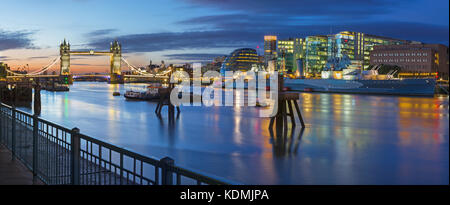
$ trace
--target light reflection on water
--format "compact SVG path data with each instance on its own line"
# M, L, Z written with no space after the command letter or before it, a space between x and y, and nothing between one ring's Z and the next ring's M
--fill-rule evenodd
M160 158L169 155L179 165L246 184L449 184L449 157L449 126L448 97L429 98L335 94L319 94L301 93L300 106L307 128L302 131L297 127L293 135L286 138L272 136L268 129L269 119L258 117L260 108L250 107L181 107L181 114L173 125L168 123L166 107L162 119L157 118L154 112L157 103L137 101L128 101L122 96L112 96L113 92L119 91L122 95L126 89L143 89L145 84L110 85L105 83L77 82L72 87L70 92L50 92L42 91L42 117L70 128L79 127L83 133L143 154Z

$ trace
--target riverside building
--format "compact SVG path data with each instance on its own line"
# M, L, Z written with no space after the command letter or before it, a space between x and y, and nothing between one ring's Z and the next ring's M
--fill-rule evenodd
M358 32L344 31L334 34L309 36L305 38L291 38L278 41L278 49L277 68L282 71L295 72L298 68L297 60L299 59L306 73L320 73L326 65L328 59L335 58L341 58L346 55L354 62L359 62L356 64L361 65L361 70L366 70L371 64L371 53L376 45L407 45L414 42L386 37L379 36ZM273 47L269 47L269 38L271 43L270 45L275 45L272 40L276 39L276 36L265 36L265 59L273 58Z
M373 65L395 65L401 68L399 75L402 77L418 77L422 76L426 77L433 76L437 76L444 79L449 79L449 51L447 46L440 44L408 44L404 45L376 45L371 53L370 62Z

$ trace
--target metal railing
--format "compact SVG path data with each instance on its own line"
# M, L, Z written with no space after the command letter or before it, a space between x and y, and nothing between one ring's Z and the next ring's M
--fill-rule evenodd
M2 103L0 107L0 142L12 151L12 157L18 159L46 184L100 185L175 185L226 184L230 183L188 170L174 165L174 160L168 157L159 160L142 155L82 134L78 128L69 129L14 108Z

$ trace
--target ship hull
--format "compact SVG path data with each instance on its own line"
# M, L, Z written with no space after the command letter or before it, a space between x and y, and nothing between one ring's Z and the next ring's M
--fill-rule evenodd
M305 91L322 92L345 93L370 94L402 95L429 96L433 96L435 92L436 81L433 79L418 79L384 80L347 80L325 79L284 79L284 86L294 91Z

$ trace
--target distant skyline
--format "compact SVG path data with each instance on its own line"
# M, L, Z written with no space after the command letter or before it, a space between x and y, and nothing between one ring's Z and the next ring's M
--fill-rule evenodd
M10 64L14 68L28 64L31 71L43 66L59 55L59 44L65 37L71 44L73 50L93 49L98 50L108 50L110 41L117 39L123 46L123 55L133 64L137 66L147 65L151 59L155 64L163 60L167 63L199 62L210 59L214 56L227 55L235 49L244 47L255 48L259 46L260 55L263 47L263 36L269 34L277 35L283 38L335 33L346 30L355 31L394 38L419 41L427 43L440 43L448 46L449 26L449 3L445 0L399 0L395 1L375 0L362 1L358 0L316 0L312 1L292 0L194 0L135 1L101 0L44 0L40 1L24 0L18 1L4 0L0 4L0 61ZM94 57L75 56L71 60L73 72L104 72L109 70L109 58L104 56Z

